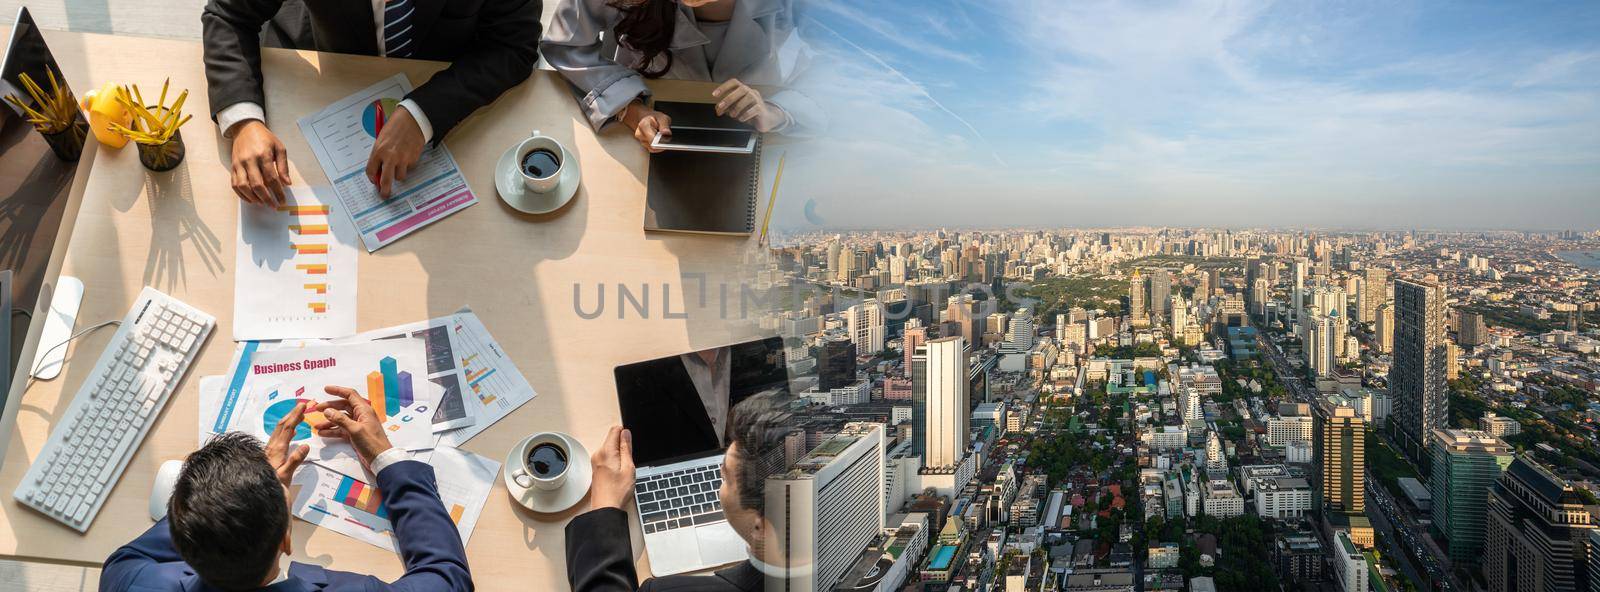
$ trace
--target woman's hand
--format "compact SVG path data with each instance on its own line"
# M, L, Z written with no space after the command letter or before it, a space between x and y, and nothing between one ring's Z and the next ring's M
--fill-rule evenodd
M719 115L723 115L751 124L760 132L769 132L779 127L787 120L787 116L781 108L765 101L760 92L736 79L730 79L711 92L714 98L719 98L714 111Z
M634 138L648 151L654 153L661 152L661 149L652 147L655 136L659 133L664 136L671 136L671 118L667 115L649 108L641 100L636 100L629 104L622 114L621 121L633 130Z

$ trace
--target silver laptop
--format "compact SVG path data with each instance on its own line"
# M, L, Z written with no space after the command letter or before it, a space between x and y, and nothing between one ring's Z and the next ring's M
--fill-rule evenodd
M660 576L703 570L747 559L747 546L727 521L719 494L723 479L721 464L726 446L728 414L736 403L756 393L788 388L781 339L774 337L620 366L615 371L623 424L632 434L636 470L635 505L653 575Z

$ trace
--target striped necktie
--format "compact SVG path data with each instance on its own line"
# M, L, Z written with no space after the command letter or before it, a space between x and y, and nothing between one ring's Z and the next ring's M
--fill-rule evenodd
M412 17L415 10L415 0L388 0L384 9L385 22L384 29L386 55L390 57L406 58L411 56L415 49L413 44L414 30L412 23Z

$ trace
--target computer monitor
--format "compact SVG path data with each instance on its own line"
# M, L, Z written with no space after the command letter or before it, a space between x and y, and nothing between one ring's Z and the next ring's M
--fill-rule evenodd
M0 351L5 354L0 394L0 408L12 409L9 399L12 376L30 371L32 360L20 361L31 325L43 322L29 315L47 310L49 302L41 303L52 255L69 200L69 195L78 162L58 157L44 139L9 101L3 101L5 107L0 109L0 269L10 278L4 282L4 314L0 324ZM14 94L29 101L20 76L24 73L42 85L47 85L50 72L64 88L68 84L26 7L20 9L0 64L0 97Z
M766 392L789 393L789 382L781 337L773 337L619 366L615 370L622 424L632 433L635 465L653 466L720 452L727 444L726 430L729 412L735 405L754 394Z

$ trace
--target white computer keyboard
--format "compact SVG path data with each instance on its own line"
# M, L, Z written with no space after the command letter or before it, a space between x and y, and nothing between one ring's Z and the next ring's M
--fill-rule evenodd
M86 531L148 430L215 325L215 318L152 288L145 287L59 421L14 494L14 499L80 531Z

